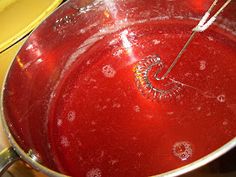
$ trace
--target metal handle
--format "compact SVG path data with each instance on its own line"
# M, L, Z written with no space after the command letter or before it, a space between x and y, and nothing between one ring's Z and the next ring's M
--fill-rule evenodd
M0 176L2 176L8 168L9 167L16 161L20 159L20 158L16 152L14 151L13 147L10 147L5 149L1 152L0 153Z

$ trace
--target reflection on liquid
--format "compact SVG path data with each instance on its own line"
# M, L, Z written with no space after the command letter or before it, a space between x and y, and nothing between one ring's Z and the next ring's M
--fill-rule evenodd
M121 33L121 38L123 46L126 51L127 55L128 54L130 60L131 61L127 63L129 64L132 64L137 61L137 59L134 55L133 48L132 50L132 45L127 36L128 35L128 31L127 29L125 30Z
M117 19L117 15L118 11L116 5L113 0L104 0L105 7L107 8L114 19ZM106 10L105 12L107 13L103 13L107 16L107 14L109 14Z

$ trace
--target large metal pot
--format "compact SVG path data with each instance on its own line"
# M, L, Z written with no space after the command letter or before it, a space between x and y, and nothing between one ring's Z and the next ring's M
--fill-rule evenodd
M234 0L216 21L215 25L210 31L203 34L208 41L219 41L217 37L210 35L215 31L222 35L219 39L226 42L229 48L225 51L216 51L211 56L218 56L222 60L211 60L211 64L218 68L217 73L200 72L190 80L191 74L179 75L182 71L191 70L195 71L199 59L194 59L198 52L204 55L201 50L214 51L208 44L204 46L198 44L201 40L196 39L194 54L189 53L185 55L193 56L193 60L189 61L185 58L181 59L182 64L170 74L191 83L186 84L169 81L178 85L174 91L168 94L163 101L161 96L156 99L156 93L150 96L143 84L148 80L142 79L145 75L141 75L139 70L154 62L156 67L162 66L160 59L152 53L146 57L150 42L154 45L163 44L155 49L168 64L190 34L192 29L213 2L209 0L195 1L190 0L178 1L151 0L127 1L79 1L71 0L66 3L41 24L30 36L17 55L8 73L2 93L1 102L2 121L12 147L3 153L4 166L8 166L12 162L19 159L19 157L34 168L50 176L66 176L62 174L89 176L103 176L100 168L83 169L80 167L77 172L76 166L89 159L79 159L79 155L98 153L89 143L99 148L109 146L119 152L120 139L115 136L107 136L115 139L113 143L105 141L101 143L104 132L89 128L98 124L92 121L90 125L85 121L91 117L82 116L83 122L77 126L77 120L72 124L78 112L69 112L66 126L60 128L64 119L55 117L70 105L63 102L64 98L73 102L73 106L84 111L88 110L101 119L103 127L110 125L114 128L113 133L135 134L131 140L126 142L126 150L119 154L122 160L133 158L132 149L135 153L137 149L145 150L149 145L151 154L137 153L135 158L145 158L149 163L142 172L143 163L138 167L133 168L133 162L125 162L120 166L119 170L126 165L131 168L118 174L114 171L108 172L113 176L133 176L136 169L140 176L178 176L204 165L220 156L236 146L236 128L234 109L236 98L233 90L235 82L235 67L231 59L235 56L234 50L236 39L235 34L236 4ZM116 75L121 81L121 87L127 91L128 95L120 95L118 99L124 99L125 109L130 109L130 105L134 102L141 105L146 109L167 111L165 115L154 115L146 114L146 121L139 119L133 122L133 112L126 117L123 111L105 113L100 115L96 110L107 110L107 105L90 109L91 105L101 102L99 98L104 98L107 102L111 101L106 96L112 96L120 86L116 86L119 81L111 83L107 81L103 88L109 89L100 93L84 89L76 101L66 95L59 95L72 83L68 81L69 76L75 74L75 68L79 67L79 72L84 72L87 68L82 66L87 51L92 52L91 58L107 56L101 52L106 49L103 40L110 44L113 56L119 58L123 52L128 55L127 62L117 66L117 71L110 65L103 65L101 72L109 81ZM169 30L177 29L179 38L173 37L169 42L152 39L150 31L158 29L160 36L169 36L159 28L164 23L172 26ZM127 65L132 66L134 74L119 75L119 71ZM133 146L139 138L148 143L153 142L153 147L158 149L159 154L148 144L138 143L137 147ZM186 21L191 20L181 33L176 25ZM94 81L84 76L80 83L85 85ZM93 67L94 60L85 60L88 68ZM136 105L132 108L135 113L141 114L140 107ZM150 35L145 41L140 46L141 36ZM148 26L142 27L145 23L157 23L153 28ZM195 103L203 103L202 107L197 106L194 110L187 107L196 106ZM114 119L103 119L108 114L114 115ZM206 65L200 62L200 71L205 70ZM120 104L116 103L111 110L121 108ZM174 151L175 157L169 157L166 153ZM206 83L197 88L192 86L201 82ZM140 125L147 133L140 133L138 128ZM94 52L94 45L98 44L101 48ZM218 93L220 85L223 89L224 95ZM158 158L162 159L166 156L166 160L157 164ZM68 132L67 137L58 135L62 132ZM60 101L64 103L64 107L59 104L55 106L55 102ZM180 91L187 96L183 98L178 96ZM84 134L90 138L87 143L83 138ZM222 79L219 74L224 72L226 80ZM103 158L106 153L101 151L99 159ZM118 36L118 42L108 35ZM175 119L175 115L182 115L183 119ZM163 120L157 124L153 117ZM92 100L83 104L83 96L87 96L85 101ZM57 126L56 130L50 129L50 125ZM79 149L84 142L87 148ZM134 42L139 48L138 53L134 46ZM221 82L216 82L214 76L218 77ZM116 118L126 123L119 124ZM230 60L225 63L228 53ZM154 64L146 70L150 72ZM180 99L184 99L182 103L176 103ZM209 112L205 114L205 108L209 108ZM166 45L172 54L167 53ZM183 138L192 141L191 145ZM94 139L96 131L99 137ZM124 140L124 135L117 134ZM112 166L118 161L111 161ZM158 133L160 129L166 134ZM177 101L173 101L172 97L176 97ZM132 29L135 25L139 30ZM212 89L213 93L205 92ZM143 35L137 35L143 30ZM125 83L130 87L125 89ZM168 109L175 109L174 113ZM153 123L146 124L147 120ZM94 165L91 159L90 166ZM182 128L188 132L183 133ZM199 154L195 157L192 153ZM175 164L176 160L182 161ZM134 123L130 127L129 122ZM149 159L156 163L150 163ZM81 137L83 143L79 142ZM211 44L217 48L216 44ZM162 89L161 93L166 93ZM79 130L84 130L81 134ZM196 119L191 121L192 117ZM75 86L74 89L80 88ZM140 120L140 124L136 124Z

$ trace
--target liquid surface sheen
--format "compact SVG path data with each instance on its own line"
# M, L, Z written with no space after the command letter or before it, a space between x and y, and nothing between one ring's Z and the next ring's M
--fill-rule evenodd
M235 37L226 36L223 30L215 26L203 33L197 35L176 66L164 81L159 81L156 76L163 74L186 42L191 33L191 28L198 22L194 21L169 21L155 22L133 25L102 37L78 56L74 62L64 74L57 86L51 101L48 124L49 140L54 159L60 170L66 174L79 177L145 177L162 173L190 163L217 149L236 135L236 92L235 88L236 74L236 62Z

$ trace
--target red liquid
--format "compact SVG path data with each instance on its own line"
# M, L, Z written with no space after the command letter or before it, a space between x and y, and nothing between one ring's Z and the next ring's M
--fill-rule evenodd
M198 159L217 149L236 135L236 92L235 85L236 73L234 72L236 55L234 38L226 35L221 29L214 27L196 37L168 77L167 83L173 84L168 85L154 79L153 75L159 66L155 65L148 72L147 77L153 87L159 88L163 91L172 89L177 83L179 89L166 92L161 96L154 95L153 90L145 90L145 77L142 85L136 69L140 65L140 61L145 61L147 56L159 55L164 67L162 72L166 71L166 67L170 65L190 35L191 29L198 22L194 21L166 21L161 23L156 22L134 25L111 34L96 42L83 53L77 59L65 73L63 78L59 83L55 91L51 104L48 127L50 144L54 159L60 170L69 175L81 177L112 177L144 177L161 173L185 165ZM147 70L154 60L146 64ZM171 79L178 81L173 83Z

